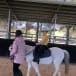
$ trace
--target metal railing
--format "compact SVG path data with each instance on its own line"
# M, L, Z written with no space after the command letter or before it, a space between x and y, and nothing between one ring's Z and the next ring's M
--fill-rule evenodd
M51 39L49 36L49 42L51 43L62 44L66 44L66 42L67 38L65 37L55 36L51 36ZM23 33L23 37L28 40L35 41L36 39L36 34L29 34ZM71 45L76 45L76 38L69 37L69 39L68 44ZM7 38L7 31L0 31L0 38L5 38L3 39ZM15 38L15 32L11 32L11 39ZM41 37L39 35L38 41L42 40L41 39Z

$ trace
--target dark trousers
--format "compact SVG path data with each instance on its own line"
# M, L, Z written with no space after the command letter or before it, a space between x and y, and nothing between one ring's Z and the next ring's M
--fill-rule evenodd
M13 64L13 76L23 76L22 73L19 68L20 64L14 63Z
M49 48L45 45L37 45L35 48L34 52L33 53L34 57L33 61L36 62L40 63L39 62L40 57L44 52L44 51L48 49Z

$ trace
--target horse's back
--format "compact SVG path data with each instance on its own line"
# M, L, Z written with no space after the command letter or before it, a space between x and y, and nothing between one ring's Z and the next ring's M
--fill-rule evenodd
M50 53L51 51L51 56L43 58L40 58L40 60L39 64L51 64L53 60L58 62L58 61L63 59L64 58L64 54L63 49L61 49L57 47L53 47L49 49L51 50ZM26 56L26 60L29 61L33 61L33 52L32 52ZM29 47L29 49L30 49L30 48Z
M57 47L54 47L50 48L52 55L58 55L56 56L60 55L64 54L64 53L63 49Z
M64 53L63 49L57 47L54 47L50 48L52 55L52 56L54 60L54 61L59 62L63 60L64 58Z

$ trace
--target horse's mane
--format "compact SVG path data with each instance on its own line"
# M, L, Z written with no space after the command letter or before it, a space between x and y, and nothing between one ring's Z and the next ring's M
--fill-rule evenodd
M27 45L26 44L25 55L28 55L34 51L35 46Z

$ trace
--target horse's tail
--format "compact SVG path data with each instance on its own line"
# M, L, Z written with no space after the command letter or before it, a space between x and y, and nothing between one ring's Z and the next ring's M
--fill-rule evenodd
M68 53L65 49L64 52L64 57L65 69L65 73L68 74L69 70L69 61L70 57L69 52Z

